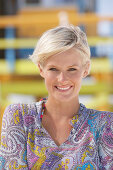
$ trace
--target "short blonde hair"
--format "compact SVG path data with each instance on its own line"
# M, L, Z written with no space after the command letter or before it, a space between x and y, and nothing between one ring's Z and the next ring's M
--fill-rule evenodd
M39 62L42 66L43 65L45 60L46 60L51 56L65 51L74 47L80 51L84 56L85 61L90 61L90 48L89 48L86 35L78 26L69 25L67 26L59 26L49 30L44 33L38 41L35 49L33 53L30 57L30 59L37 65Z

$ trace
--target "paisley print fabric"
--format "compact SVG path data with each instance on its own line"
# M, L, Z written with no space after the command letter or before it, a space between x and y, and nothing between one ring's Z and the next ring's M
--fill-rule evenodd
M0 170L12 170L16 169L25 170L83 170L113 170L113 113L94 110L92 109L88 109L82 104L80 104L80 108L78 114L74 116L70 123L73 127L67 140L61 145L57 146L48 133L43 127L41 121L42 103L45 101L41 101L36 103L30 104L14 104L7 107L3 117L1 138L0 157Z

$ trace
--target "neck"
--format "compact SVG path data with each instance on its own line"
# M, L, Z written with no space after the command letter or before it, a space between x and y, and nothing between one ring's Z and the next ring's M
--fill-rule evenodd
M61 118L68 119L72 119L73 116L78 113L79 107L80 107L79 100L77 99L72 100L67 102L63 102L54 100L48 97L48 99L46 103L46 114L49 116L54 117L52 118L63 119Z

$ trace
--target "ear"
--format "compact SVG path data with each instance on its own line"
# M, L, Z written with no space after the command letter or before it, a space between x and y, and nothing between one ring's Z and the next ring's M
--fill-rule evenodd
M84 78L89 74L90 68L90 61L87 61L84 67L83 78Z
M44 77L44 72L42 67L38 62L38 66L40 73L41 77L45 78Z

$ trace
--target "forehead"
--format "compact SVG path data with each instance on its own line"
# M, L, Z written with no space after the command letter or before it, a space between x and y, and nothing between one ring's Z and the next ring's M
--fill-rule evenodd
M82 65L83 60L83 56L82 55L79 51L80 50L76 50L75 48L71 48L73 49L70 49L66 51L52 56L48 58L45 62L45 64L46 66L57 65L62 67L65 66L77 65L79 65L77 66Z

